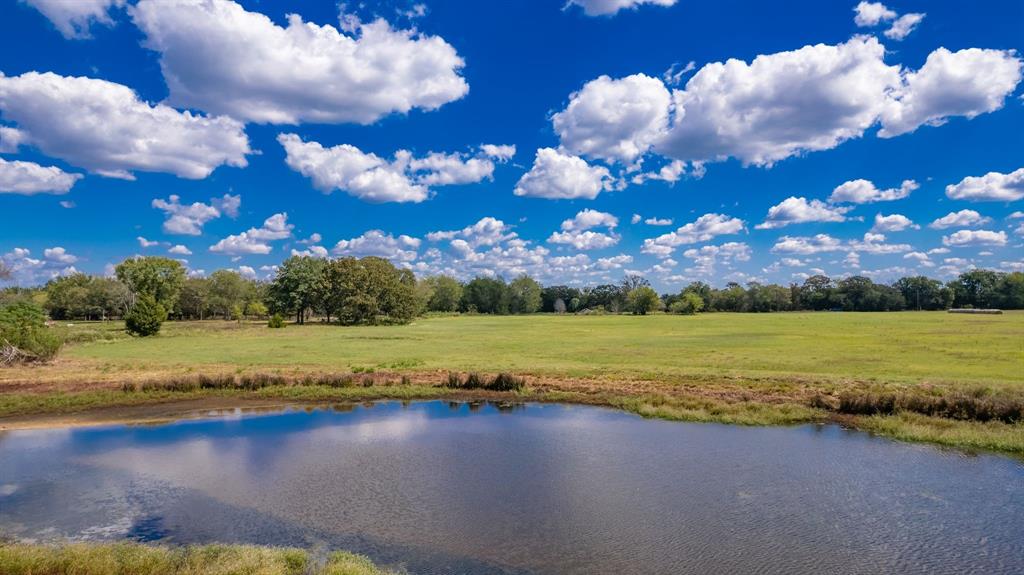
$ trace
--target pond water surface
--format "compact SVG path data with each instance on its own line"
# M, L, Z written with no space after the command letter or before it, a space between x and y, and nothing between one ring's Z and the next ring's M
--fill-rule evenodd
M966 455L925 446L901 444L832 426L761 428L664 422L599 408L532 404L514 406L392 402L364 406L228 416L162 425L16 431L0 434L0 534L29 539L132 539L175 543L236 542L354 550L382 564L416 573L703 573L1024 573L1024 464L1007 458Z

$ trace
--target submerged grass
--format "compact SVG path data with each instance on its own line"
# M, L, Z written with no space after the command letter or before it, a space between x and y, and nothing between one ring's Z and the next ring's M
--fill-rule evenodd
M383 575L389 573L377 567L365 557L343 552L331 553L324 565L316 565L305 550L244 545L214 545L170 547L121 542L117 543L79 543L60 545L46 545L15 543L0 544L0 574L9 575Z

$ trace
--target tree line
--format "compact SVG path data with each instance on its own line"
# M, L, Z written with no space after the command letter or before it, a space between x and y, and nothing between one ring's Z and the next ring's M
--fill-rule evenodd
M424 313L528 314L533 313L627 313L770 312L804 310L870 311L937 310L959 307L1024 309L1024 273L975 269L946 282L922 276L903 277L891 284L877 283L861 275L835 279L820 274L794 284L730 283L719 289L702 282L693 282L677 293L658 294L644 277L629 274L618 283L584 287L560 285L544 286L525 274L508 281L498 277L480 277L464 282L446 275L417 278L411 270L395 267L390 261L377 257L325 259L297 255L282 262L271 281L251 280L232 270L218 270L206 277L189 277L179 261L162 257L134 257L116 265L114 278L79 274L55 278L39 288L8 288L0 291L0 308L17 301L40 307L53 320L94 320L124 318L134 333L155 333L164 319L276 319L279 326L286 317L301 325L312 318L345 325L405 323Z

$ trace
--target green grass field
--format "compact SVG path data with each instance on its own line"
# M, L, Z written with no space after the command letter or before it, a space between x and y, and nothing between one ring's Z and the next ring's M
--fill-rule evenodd
M199 371L210 366L268 369L285 368L409 370L503 371L572 377L668 378L691 375L767 376L914 382L1024 383L1024 312L990 316L973 316L931 312L899 313L829 313L707 314L692 316L473 316L424 318L406 326L346 327L312 324L272 330L259 323L242 326L226 322L198 323L167 323L161 335L149 339L127 338L74 345L64 353L69 357L92 361L102 368L136 370L157 367L177 367Z

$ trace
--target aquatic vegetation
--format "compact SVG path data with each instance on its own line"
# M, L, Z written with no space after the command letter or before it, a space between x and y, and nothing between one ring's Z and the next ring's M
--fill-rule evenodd
M268 547L245 545L210 545L179 547L170 547L120 542L116 543L79 543L60 545L45 545L14 543L0 544L0 573L7 575L221 575L236 574L257 575L385 575L389 573L377 567L367 558L345 552L330 553L324 565L315 565L307 551L301 549Z

